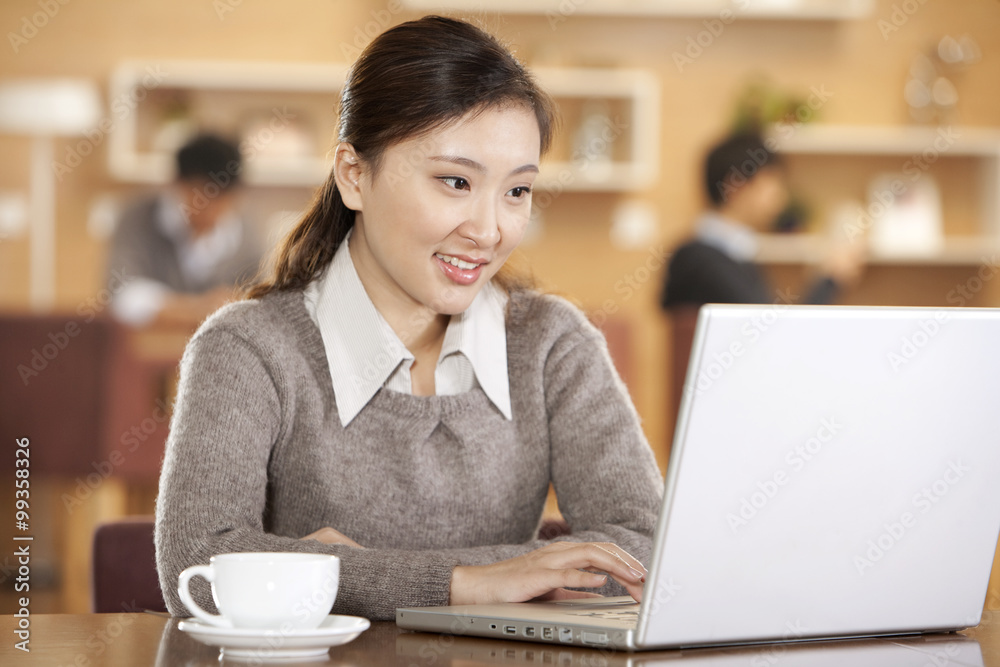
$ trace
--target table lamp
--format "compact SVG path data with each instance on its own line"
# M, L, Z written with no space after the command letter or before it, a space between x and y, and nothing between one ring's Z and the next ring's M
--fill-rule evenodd
M11 79L0 82L0 132L32 136L29 221L30 306L35 311L51 310L55 300L56 229L55 211L54 136L77 135L95 126L100 118L101 106L98 90L93 82L83 79Z

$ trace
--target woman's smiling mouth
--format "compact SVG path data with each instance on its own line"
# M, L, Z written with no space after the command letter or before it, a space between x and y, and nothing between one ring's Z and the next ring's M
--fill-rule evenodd
M475 283L481 272L481 268L486 262L478 263L470 262L457 257L440 253L435 253L435 257L443 273L452 281L460 285L469 285Z

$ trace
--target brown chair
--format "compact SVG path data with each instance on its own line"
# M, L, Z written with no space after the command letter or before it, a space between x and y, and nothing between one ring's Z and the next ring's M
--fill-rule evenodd
M103 524L96 529L93 542L92 599L94 613L134 612L143 610L166 611L155 564L154 529L153 516L132 517Z

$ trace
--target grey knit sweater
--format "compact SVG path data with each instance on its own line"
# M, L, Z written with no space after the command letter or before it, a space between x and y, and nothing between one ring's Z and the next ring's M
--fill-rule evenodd
M612 366L603 337L576 308L556 297L521 291L511 296L507 320L508 360L513 419L505 419L480 389L453 396L415 396L382 389L345 429L340 422L320 332L307 313L301 291L290 291L229 305L208 319L191 340L181 363L181 379L162 470L156 512L156 557L162 591L173 615L189 615L176 592L180 571L224 552L281 551L331 553L341 557L341 583L333 612L389 620L397 607L448 604L452 568L504 560L545 545L536 536L550 480L575 541L612 541L647 563L663 482L625 389ZM329 525L363 545L364 549L297 539ZM214 612L209 585L198 577L191 583L195 600ZM621 595L622 589L612 582L602 592Z

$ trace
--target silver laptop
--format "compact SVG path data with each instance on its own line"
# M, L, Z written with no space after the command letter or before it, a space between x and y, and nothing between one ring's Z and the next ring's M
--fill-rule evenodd
M397 625L410 629L631 650L888 635L956 630L979 624L1000 527L1000 310L994 309L708 305L700 311L642 604L627 598L398 609Z

